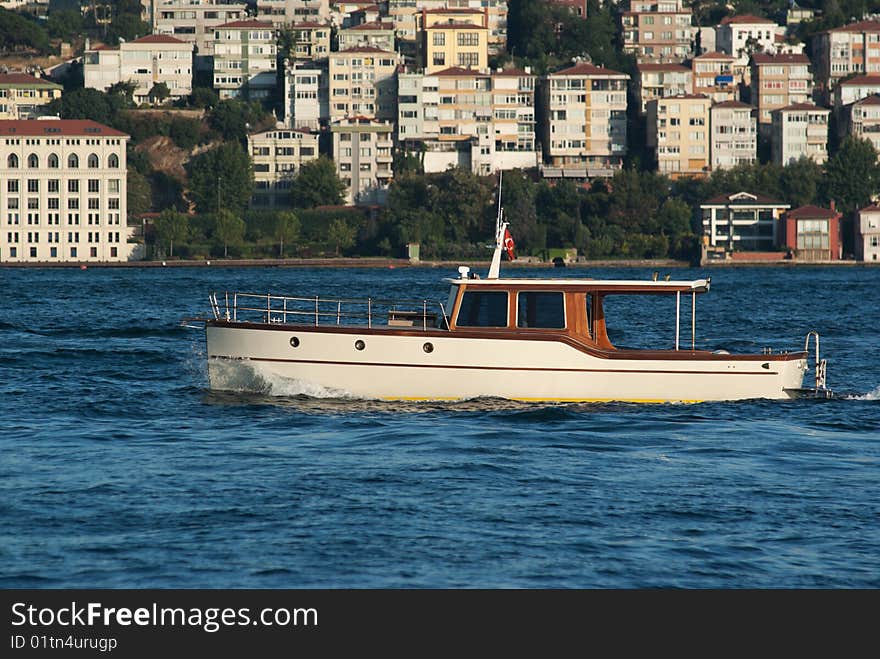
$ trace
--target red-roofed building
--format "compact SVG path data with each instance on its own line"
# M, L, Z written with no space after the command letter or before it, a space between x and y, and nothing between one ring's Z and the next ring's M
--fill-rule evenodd
M422 35L425 72L429 74L452 66L481 70L486 69L488 65L488 38L489 34L488 21L488 13L475 13L471 11L440 10L432 11L422 10Z
M356 115L334 121L330 126L333 139L333 157L340 179L346 186L345 203L360 205L383 204L387 197L387 189L393 174L392 163L393 123L369 117Z
M736 59L732 55L711 51L693 58L691 65L693 77L693 93L707 95L715 102L722 102L739 100L738 87L741 77L735 65Z
M761 52L775 52L776 34L784 34L784 29L771 20L751 15L741 15L723 18L721 23L716 29L716 45L718 50L726 54L734 56L740 65L746 65L752 53Z
M804 55L755 53L751 59L751 102L758 108L758 122L767 137L772 121L771 114L773 110L798 103L805 103L811 100L813 88L813 81L810 69L810 60Z
M117 49L102 47L94 49L87 48L83 57L84 87L105 91L115 84L122 82L134 83L133 99L137 104L151 102L150 92L158 82L164 83L169 89L168 103L189 96L192 90L194 44L169 35L156 34L129 41L122 41Z
M864 74L868 75L880 73L880 21L873 20L856 22L839 28L829 30L816 35L814 42L813 60L818 85L824 96L824 102L831 103L835 86L841 79L854 74Z
M545 175L565 175L565 171L577 172L581 178L612 175L621 168L627 148L627 134L626 119L628 74L582 62L576 65L548 75L543 83L540 97L545 118L542 139L545 164Z
M840 223L841 213L836 211L833 202L830 210L812 205L803 206L786 212L781 221L784 228L779 232L780 246L790 249L799 261L822 262L839 260L842 255L842 245L840 237Z
M654 99L669 96L693 94L693 74L691 69L683 64L675 63L642 63L637 65L638 77L636 81L636 95L639 101L641 114L645 114L647 109L647 103Z
M199 70L210 70L210 58L213 54L214 30L217 26L246 19L247 3L230 0L200 0L196 3L191 0L152 0L152 34L170 35L184 41L194 44L194 67Z
M841 121L842 133L861 139L866 139L870 141L876 150L880 153L880 93L876 93L842 108Z
M44 106L62 95L63 87L48 80L41 79L22 73L0 74L0 119L31 119L43 114Z
M311 22L322 24L328 24L331 18L330 3L326 0L257 0L257 20L272 22L276 29L287 28L296 23Z
M337 33L339 50L345 50L352 47L367 46L375 47L385 51L395 51L395 34L394 23L376 21L364 23L340 30Z
M124 133L89 120L61 120L54 117L28 120L0 121L0 206L4 228L0 234L0 262L41 262L50 263L75 262L123 261L133 259L135 245L128 243L127 211L126 143L130 137Z
M214 28L213 85L221 99L241 97L249 99L262 99L270 95L277 84L276 60L277 56L274 26L271 22L252 20L242 20L227 23Z
M711 134L710 141L711 163L712 170L724 169L752 163L757 160L757 128L755 112L753 106L733 100L716 103L710 108L710 122Z
M309 21L305 21L288 26L293 36L294 47L291 53L291 59L296 61L307 62L318 59L323 59L329 57L331 41L331 24Z
M359 115L394 121L397 113L397 96L396 73L399 59L396 53L373 47L356 47L329 54L329 85L330 121L336 121L348 117Z
M821 165L827 161L827 150L830 110L808 103L798 103L771 111L772 121L771 135L772 143L772 160L775 164L786 165L795 162L802 157L806 157Z
M834 89L834 105L836 109L840 108L872 95L880 93L880 73L868 75L861 75L841 80Z
M652 100L647 107L647 134L646 145L654 150L659 171L674 179L684 175L701 177L706 175L710 169L710 115L711 99L703 95L681 95Z
M629 9L621 14L621 25L624 51L635 55L639 63L652 62L675 62L682 63L692 55L695 30L692 26L692 10L681 0L630 0Z

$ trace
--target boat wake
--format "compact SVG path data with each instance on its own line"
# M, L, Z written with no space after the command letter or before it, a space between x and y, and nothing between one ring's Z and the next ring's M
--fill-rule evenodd
M225 361L212 361L209 366L211 389L218 391L255 394L271 397L285 398L292 397L304 397L324 399L339 399L354 400L360 398L346 391L329 388L313 383L296 379L287 378L262 368L260 364L244 360L235 362Z
M846 396L847 399L854 400L860 400L875 401L880 400L880 385L873 390L865 394L861 395L854 395Z

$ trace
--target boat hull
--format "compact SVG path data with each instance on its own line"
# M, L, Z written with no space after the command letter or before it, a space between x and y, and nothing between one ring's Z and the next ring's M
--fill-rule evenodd
M688 402L761 398L783 399L792 397L785 389L801 388L806 367L805 354L732 356L686 351L649 352L646 357L602 357L563 340L498 337L467 337L439 331L384 332L365 328L320 328L212 321L206 327L209 383L213 390L258 390L279 379L301 383L301 392L321 391L323 395L395 400L456 400L480 397L494 397L530 401L589 401Z

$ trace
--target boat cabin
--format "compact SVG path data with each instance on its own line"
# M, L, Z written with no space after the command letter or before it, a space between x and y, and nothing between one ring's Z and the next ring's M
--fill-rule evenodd
M539 333L563 334L600 349L615 350L607 334L603 300L609 295L673 295L676 299L675 347L679 349L679 337L682 293L691 296L691 320L692 336L695 318L695 295L709 291L710 280L676 281L604 280L580 279L482 279L471 278L466 268L462 268L462 278L446 280L451 283L450 297L446 307L449 331L477 331L489 333L521 333L523 338Z

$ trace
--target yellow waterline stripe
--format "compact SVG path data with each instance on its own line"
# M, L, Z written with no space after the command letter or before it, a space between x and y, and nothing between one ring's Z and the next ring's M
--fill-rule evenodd
M600 403L617 402L650 404L669 403L681 403L688 404L705 402L704 400L690 399L632 399L610 398L537 398L501 397L505 400L520 402L555 402L578 403ZM389 401L422 402L448 402L474 400L472 398L448 397L384 397L380 400Z

